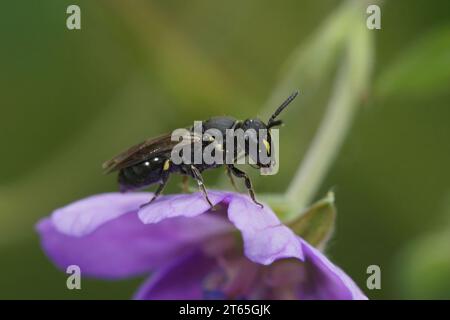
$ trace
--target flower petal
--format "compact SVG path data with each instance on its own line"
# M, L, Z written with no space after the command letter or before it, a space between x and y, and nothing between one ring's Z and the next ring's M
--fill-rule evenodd
M139 206L149 201L152 195L151 193L108 193L91 196L77 201L54 211L51 217L53 224L57 230L64 234L74 236L83 236L90 233L103 224L131 211L137 211Z
M134 299L145 300L166 300L170 299L179 300L198 300L204 298L203 280L208 273L216 267L215 259L202 254L201 251L194 251L181 256L170 264L160 270L146 281L141 287L135 295Z
M296 235L287 227L281 224L274 212L266 205L262 208L256 205L249 197L241 195L233 195L230 199L228 210L228 216L231 222L241 231L244 243L244 254L252 261L262 264L267 265L278 259L291 257L304 260L302 249Z
M157 223L164 219L181 216L188 217L192 217L197 216L210 210L210 206L202 194L199 191L198 193L169 195L160 198L151 204L139 210L139 217L143 223L149 224L150 223ZM208 191L208 196L213 205L217 205L227 197L228 193L217 191Z
M310 245L305 241L300 239L305 256L304 267L306 270L306 280L301 286L299 290L300 299L316 299L339 300L367 300L367 298L349 276L338 267L328 260L321 252Z
M244 242L244 250L247 257L251 260L258 263L267 265L280 258L294 257L302 260L303 258L301 247L294 233L288 228L282 224L270 208L266 204L263 209L257 205L247 196L239 194L216 191L208 191L209 198L214 205L221 203L228 205L228 218L242 234ZM200 192L195 194L186 194L166 196L156 201L152 205L142 208L139 212L140 219L145 223L156 223L168 218L180 216L189 217L193 217L209 211L210 207Z
M79 201L62 209L57 210L56 218L45 218L38 223L37 229L41 237L42 246L47 254L60 268L65 269L70 265L78 265L84 275L106 278L119 278L148 272L172 259L183 252L197 246L210 237L227 232L231 229L231 224L220 216L204 215L194 218L183 218L169 219L158 224L146 225L139 220L137 213L137 209L142 202L136 194L115 194L122 200L118 201L110 194L95 196ZM107 209L107 205L117 204L111 207L111 214ZM94 212L99 212L100 217L95 217ZM130 196L128 202L122 198ZM121 213L119 209L126 210Z

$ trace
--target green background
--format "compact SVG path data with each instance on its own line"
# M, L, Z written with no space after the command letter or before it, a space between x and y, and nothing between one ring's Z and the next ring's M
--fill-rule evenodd
M178 0L152 1L69 1L53 0L35 1L3 1L0 13L0 134L0 298L129 298L142 279L110 282L83 279L81 291L66 289L66 275L56 269L41 251L34 224L54 209L91 194L116 190L115 176L102 176L101 163L122 149L149 137L216 115L229 115L244 118L259 114L273 91L292 52L309 38L338 7L342 1L255 0L237 1ZM328 256L354 279L370 298L450 298L450 92L450 1L397 0L382 2L382 30L373 30L375 62L367 99L360 107L345 142L316 195L318 199L330 189L335 190L338 212L336 232L327 249ZM287 125L281 129L281 165L279 175L266 177L254 175L256 192L283 192L305 153L329 96L327 86L314 93L315 98L309 107L303 107L301 98L284 118ZM366 287L366 267L372 264L380 265L382 273L382 289L369 291ZM66 8L70 3L81 6L81 30L70 31L66 27ZM224 173L220 170L205 175L206 185L214 185ZM179 192L179 179L172 179L168 192Z

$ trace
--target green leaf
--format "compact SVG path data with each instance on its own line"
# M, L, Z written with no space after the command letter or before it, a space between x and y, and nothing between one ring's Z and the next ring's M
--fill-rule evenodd
M428 33L420 40L404 51L397 60L380 75L376 82L376 92L378 96L384 97L392 95L418 96L419 95L430 95L448 91L448 85L450 81L450 26L443 26Z
M323 249L327 242L330 238L334 230L336 211L334 203L334 194L330 191L327 196L314 204L305 211L300 217L293 220L287 225L297 234L312 245L321 249Z

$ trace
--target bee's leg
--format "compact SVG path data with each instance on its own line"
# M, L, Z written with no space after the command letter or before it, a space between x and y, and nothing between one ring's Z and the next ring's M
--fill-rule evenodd
M185 175L183 175L182 178L182 189L183 193L187 193L189 190L188 181L189 177Z
M258 205L262 208L263 208L263 205L257 201L255 197L255 193L253 188L252 183L250 179L247 174L234 166L234 165L231 164L227 166L235 176L239 178L244 178L245 184L250 196L254 203Z
M157 199L157 198L162 192L167 184L169 177L170 176L168 172L164 172L162 175L160 184L159 185L153 196L150 201L140 206L140 208L142 208L150 204Z
M205 188L202 176L199 170L193 165L190 166L190 167L192 174L194 178L197 182L198 186L200 190L203 194L206 200L211 207L212 208L214 207L209 198L207 192L206 188Z
M230 170L229 166L224 167L226 168L227 175L231 183L231 184L235 190L235 191L239 191L236 185L235 181L231 172L231 168Z

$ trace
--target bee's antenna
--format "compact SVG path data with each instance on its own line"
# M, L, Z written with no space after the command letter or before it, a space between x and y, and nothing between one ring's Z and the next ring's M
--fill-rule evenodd
M299 91L296 91L290 95L276 110L272 115L269 120L268 123L268 127L272 127L272 126L276 125L277 121L275 120L280 113L296 98L299 93Z

